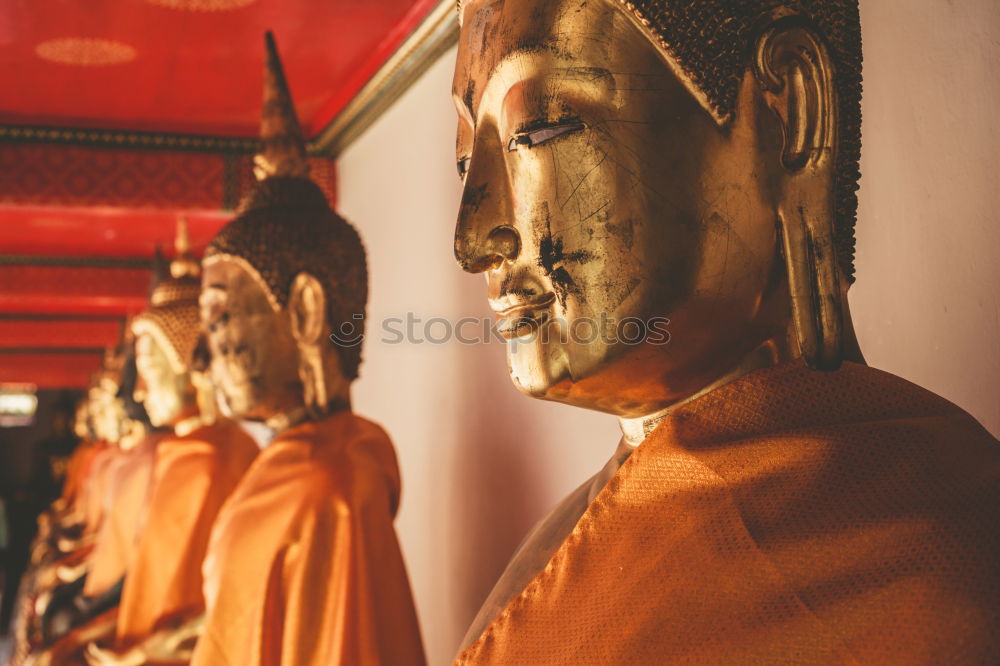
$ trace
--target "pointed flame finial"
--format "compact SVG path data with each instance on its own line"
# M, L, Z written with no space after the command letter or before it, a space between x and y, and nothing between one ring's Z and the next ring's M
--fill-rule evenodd
M176 256L170 265L170 273L173 278L178 279L184 277L197 277L200 271L198 262L194 260L190 252L190 244L188 232L188 222L186 217L182 215L178 217L175 238L175 244Z
M259 152L254 158L254 173L259 181L271 176L308 177L309 168L304 140L284 73L273 34L269 31L265 34L266 60L261 127L261 144Z

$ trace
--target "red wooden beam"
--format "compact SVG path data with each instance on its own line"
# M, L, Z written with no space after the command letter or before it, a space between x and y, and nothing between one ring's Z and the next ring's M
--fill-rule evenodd
M158 246L165 255L172 256L178 211L146 210L133 210L109 208L30 206L0 207L0 254L18 255L96 257L152 257ZM189 234L193 252L200 256L213 236L232 216L224 213L198 211L185 214L188 219Z
M25 314L76 314L127 315L142 311L147 303L151 272L145 269L83 266L0 265L0 313Z
M83 388L88 387L92 375L100 368L103 358L102 353L0 353L0 383L33 383L40 389Z
M123 323L123 319L0 319L0 348L41 348L45 347L64 348L97 348L114 346L121 339Z

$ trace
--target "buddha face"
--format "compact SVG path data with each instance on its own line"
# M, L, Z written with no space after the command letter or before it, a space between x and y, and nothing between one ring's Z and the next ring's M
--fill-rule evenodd
M189 407L190 399L190 375L185 372L177 372L170 362L166 351L155 337L146 331L137 335L135 342L136 368L143 388L142 399L137 395L136 400L142 402L152 425L159 427L174 424L184 416Z
M124 433L126 417L123 402L116 395L118 387L108 379L104 379L89 391L89 404L92 410L91 417L95 430L99 437L105 441L116 444L120 441Z
M76 437L82 440L89 439L92 435L91 431L89 409L87 401L82 401L77 406L74 417L73 424L73 431Z
M298 374L298 354L288 315L283 311L275 311L263 286L239 264L227 259L215 257L205 262L200 302L201 318L211 356L210 373L226 412L235 418L250 420L266 420L302 406L303 389Z
M745 82L735 118L724 128L711 116L632 19L609 0L584 3L566 0L468 0L464 5L453 94L458 113L457 159L465 188L455 235L455 257L466 271L485 274L489 303L506 338L509 370L515 385L526 394L630 417L651 413L686 397L724 373L769 335L775 325L768 306L776 299L769 281L776 264L777 233L768 191L770 155L780 152L780 135L760 130L753 88Z

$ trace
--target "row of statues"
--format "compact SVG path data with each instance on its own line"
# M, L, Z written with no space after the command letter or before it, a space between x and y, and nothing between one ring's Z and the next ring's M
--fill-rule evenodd
M268 34L262 148L256 161L259 184L241 203L237 216L214 237L200 265L190 255L182 223L169 277L155 284L146 310L131 320L124 354L109 355L78 418L85 441L72 457L63 496L44 516L19 604L17 664L247 664L424 664L424 654L409 583L392 521L399 506L400 476L392 443L381 427L351 412L350 384L358 375L361 349L334 345L328 332L364 310L368 294L365 250L355 229L332 211L321 189L309 179L304 144L273 39Z
M515 387L529 395L617 416L624 436L606 465L564 500L527 535L469 628L456 664L868 663L985 664L1000 661L1000 447L966 412L924 389L865 365L849 315L860 152L861 36L857 0L459 0L460 36L453 94L458 112L457 166L465 187L455 234L455 256L463 270L484 274ZM73 457L62 498L44 515L19 603L19 663L247 665L422 664L424 651L394 521L401 483L392 444L383 429L351 412L351 383L358 377L362 346L336 344L330 333L363 321L367 299L365 251L357 231L335 213L309 176L304 144L273 40L269 37L258 183L196 264L181 243L169 277L154 288L148 309L130 323L130 353L109 357L78 419L89 437ZM572 332L599 322L628 322L642 334L581 339Z

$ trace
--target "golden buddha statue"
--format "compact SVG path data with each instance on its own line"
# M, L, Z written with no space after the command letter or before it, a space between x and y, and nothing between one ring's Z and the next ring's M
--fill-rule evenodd
M66 465L66 471L60 496L48 509L39 515L37 533L30 550L30 561L33 567L49 560L59 552L60 547L79 539L85 527L83 516L83 499L87 476L95 456L103 448L94 433L90 417L90 407L86 398L77 403L72 426L74 433L79 440Z
M460 0L460 45L452 93L459 113L457 155L464 193L455 235L455 256L465 270L486 275L489 302L505 339L511 379L527 395L614 414L625 436L606 466L555 509L524 540L467 633L457 663L607 664L630 663L988 663L1000 659L996 520L1000 455L996 440L961 409L901 379L865 366L854 336L847 302L853 259L860 138L861 39L857 0L596 0Z
M76 502L82 523L79 529L57 535L50 548L41 550L34 568L21 589L20 612L16 628L17 643L13 663L45 663L47 648L75 627L115 605L120 591L119 560L108 556L117 552L131 521L134 503L120 502L124 489L134 490L141 487L143 465L149 462L146 428L128 414L122 392L130 390L130 386L124 385L128 362L124 347L107 350L102 369L95 377L88 394L89 419L96 436L106 443L94 456Z
M189 254L185 220L178 224L177 257L171 264L171 277L155 285L148 309L132 321L138 378L136 396L141 398L153 426L172 430L157 445L149 501L135 547L135 554L128 567L118 608L112 626L89 627L64 641L59 650L62 661L77 653L85 640L100 640L108 646L89 645L86 656L89 664L147 663L143 642L159 627L203 612L201 568L212 524L220 508L257 454L257 446L234 422L214 419L214 410L202 413L191 366L199 335L198 325L200 284L198 265ZM113 639L108 640L109 629L113 629Z
M89 640L113 630L125 577L134 559L136 540L146 516L157 444L166 433L150 428L144 409L132 397L135 380L134 357L130 335L116 354L113 369L106 368L90 401L98 403L96 424L100 433L114 443L112 453L89 489L95 497L88 504L100 503L100 512L87 521L98 525L86 546L66 555L54 564L54 586L45 593L49 583L39 574L39 592L35 607L37 626L33 633L36 637L34 650L25 663L40 666L47 664L84 664L80 648Z
M350 388L360 365L360 346L336 346L328 335L346 325L361 326L367 299L367 273L364 248L355 229L332 211L320 188L310 180L301 133L272 37L268 34L261 153L256 161L259 184L239 206L238 215L211 241L203 262L201 316L211 357L211 373L225 414L266 424L271 436L216 521L204 566L206 609L204 628L190 663L201 666L221 664L311 666L338 664L423 664L424 656L408 581L393 525L400 489L395 452L384 430L350 411Z
M108 443L96 417L99 404L107 404L96 395L104 388L101 379L105 371L94 376L86 398L79 403L73 428L82 439L71 460L62 495L49 510L40 516L38 534L32 545L29 568L22 577L18 590L13 623L14 647L11 663L15 665L22 663L32 649L42 642L41 621L57 587L74 584L85 570L84 564L92 546L97 527L86 522L91 513L86 501L95 499L97 494L93 489L102 475L94 471L102 465L94 464L106 454ZM105 355L105 365L112 359L114 355Z

